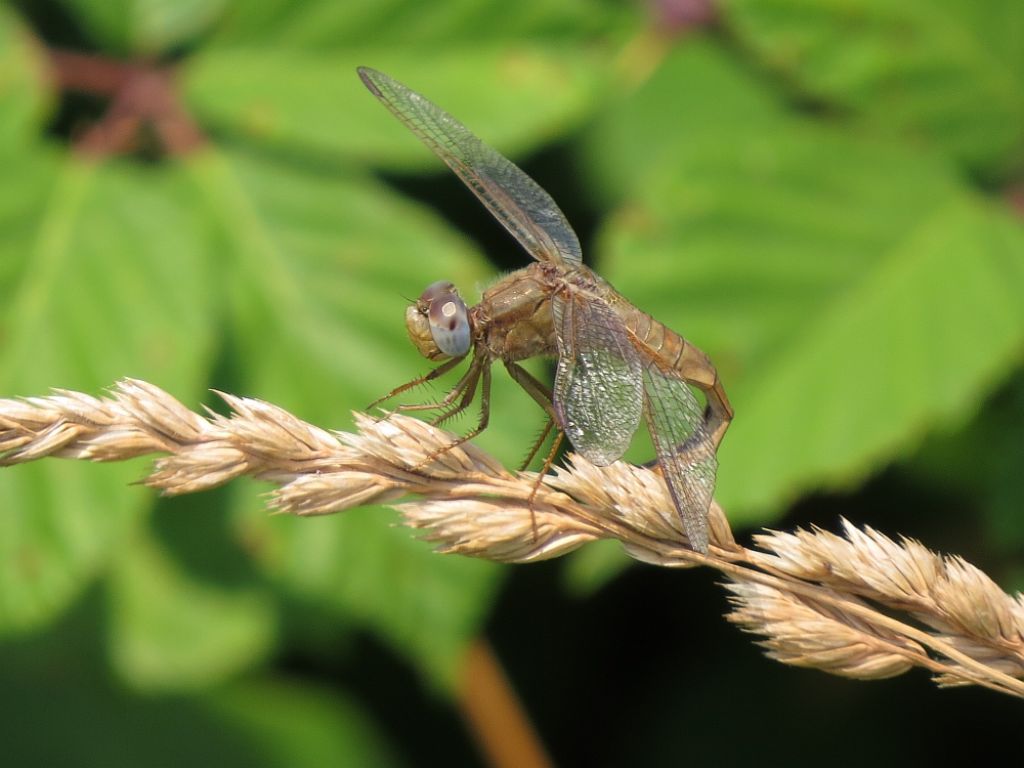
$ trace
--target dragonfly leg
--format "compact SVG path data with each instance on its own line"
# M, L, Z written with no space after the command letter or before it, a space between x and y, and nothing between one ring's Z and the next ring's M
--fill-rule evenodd
M480 386L481 398L481 414L477 425L448 448L449 450L475 437L485 430L489 423L490 409L491 371L490 365L484 364L482 367L482 378ZM468 405L471 398L467 398L465 405Z
M558 424L553 405L551 390L521 366L513 362L505 362L506 367L512 377L545 411L549 416L549 420L539 440L535 443L527 459L526 465L530 462L553 427L557 430L551 447L538 474L528 499L534 541L538 536L534 503L544 478L552 466L565 434Z
M474 398L482 371L489 367L485 361L478 364L475 360L466 376L452 390L440 404L445 409L429 423L436 426L454 417L468 408ZM458 403L452 404L461 393Z
M397 387L368 405L365 410L368 411L378 405L394 397L415 387L438 378L454 368L463 360L465 356L457 358L453 358L436 367L424 375L416 378Z
M469 387L470 393L474 392L480 373L480 364L476 357L466 372L440 401L433 402L398 405L395 409L403 412L412 411L437 410L446 409ZM443 416L430 423L435 424L447 417Z
M528 499L528 506L530 513L531 521L531 525L534 541L538 540L538 533L534 503L544 478L553 464L561 443L565 436L564 430L558 429L550 449L538 474ZM545 430L545 437L550 428L555 424L554 420L549 420L548 426Z
M519 467L519 471L525 471L551 432L555 424L554 419L548 418L542 431L532 446L525 459Z
M533 445L519 471L525 470L536 455L553 428L557 427L557 420L553 410L551 391L524 368L515 362L505 362L506 368L514 380L545 410L549 418L540 436ZM551 465L547 463L544 472Z
M474 428L445 446L432 452L413 469L417 469L424 466L432 461L438 456L451 450L472 439L485 430L489 423L490 405L491 369L486 360L482 359L481 365L477 368L481 379L480 385L481 397L481 413L480 420ZM466 398L466 406L472 398L471 394ZM475 386L471 392L475 392Z
M505 362L505 366L511 376L545 411L557 426L557 419L553 405L551 390L516 362Z

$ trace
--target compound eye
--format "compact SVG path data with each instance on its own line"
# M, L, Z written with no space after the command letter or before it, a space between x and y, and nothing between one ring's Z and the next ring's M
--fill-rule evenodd
M462 357L468 352L471 340L470 326L467 307L452 283L438 282L428 287L421 296L420 300L426 304L427 314L432 338L441 352L451 357Z

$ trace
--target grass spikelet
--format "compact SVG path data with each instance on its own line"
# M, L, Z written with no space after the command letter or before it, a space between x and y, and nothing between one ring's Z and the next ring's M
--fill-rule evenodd
M231 415L196 414L154 385L124 379L104 399L60 389L48 397L0 400L0 467L52 457L112 461L163 453L144 482L168 495L209 489L246 474L275 484L267 505L276 512L300 515L326 515L366 504L395 503L407 522L441 551L507 562L527 562L558 556L596 539L615 539L636 559L670 568L711 567L727 576L734 624L760 636L769 656L785 663L861 679L887 678L918 666L929 671L940 685L976 684L1024 698L1024 597L1007 595L987 575L960 557L941 555L910 539L898 539L842 521L842 536L821 529L765 532L754 537L758 550L738 545L717 502L709 509L710 551L705 556L690 549L662 479L656 471L620 463L598 468L575 455L552 475L510 471L471 443L452 447L453 434L398 413L379 420L357 413L355 433L335 433L316 427L269 403L221 393Z

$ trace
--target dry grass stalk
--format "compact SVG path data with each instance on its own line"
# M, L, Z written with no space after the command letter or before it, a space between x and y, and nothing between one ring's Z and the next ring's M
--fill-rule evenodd
M158 388L141 381L124 380L104 399L62 390L51 396L0 401L0 466L52 456L111 461L164 452L144 482L166 494L189 493L215 487L244 474L276 483L269 505L277 511L301 515L329 514L358 506L413 497L397 505L410 526L423 530L439 550L506 562L525 562L557 556L597 539L616 539L637 559L669 567L710 566L727 575L734 606L729 619L760 636L771 658L855 678L874 679L896 675L918 665L931 671L941 685L976 684L1024 698L1024 598L1009 596L983 573L960 558L940 556L911 539L895 541L871 529L859 529L844 521L844 537L824 531L769 532L755 537L759 551L738 546L717 503L710 509L711 551L705 556L690 550L662 480L654 471L621 463L600 469L577 457L542 481L535 495L536 473L511 473L486 453L468 444L447 451L451 434L400 414L379 421L356 413L356 433L334 433L319 429L268 403L221 394L233 414L195 414Z

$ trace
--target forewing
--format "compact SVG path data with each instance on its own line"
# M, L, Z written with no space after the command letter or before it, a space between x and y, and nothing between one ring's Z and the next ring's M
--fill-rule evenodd
M645 394L644 409L651 436L665 480L691 546L694 550L705 553L708 549L708 530L707 513L714 491L717 468L717 458L712 441L704 425L703 410L687 383L670 372L664 373L652 361L643 370L643 380Z
M618 315L603 302L583 295L573 295L569 298L553 297L552 305L559 356L556 373L553 402L560 424L576 450L594 464L603 466L618 460L628 447L639 423L643 406L642 365Z
M576 235L553 199L532 179L514 164L476 137L460 122L424 97L380 72L361 66L357 71L369 90L430 149L449 166L528 252L534 258L540 261L581 264L581 249Z

